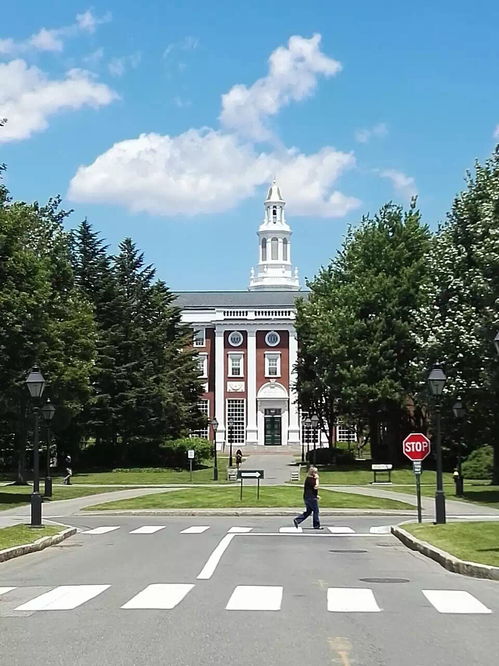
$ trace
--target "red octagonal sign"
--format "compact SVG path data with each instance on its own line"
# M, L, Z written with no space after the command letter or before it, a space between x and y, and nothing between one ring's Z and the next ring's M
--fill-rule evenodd
M410 433L403 441L403 453L412 461L421 461L425 459L430 452L431 448L430 440L422 433Z

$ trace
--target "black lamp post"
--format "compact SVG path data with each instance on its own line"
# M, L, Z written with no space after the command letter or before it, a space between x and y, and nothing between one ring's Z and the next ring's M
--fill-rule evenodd
M42 500L39 489L39 402L43 393L45 385L45 381L38 367L34 366L25 381L31 397L34 417L33 448L33 491L31 495L31 527L42 527Z
M463 496L463 478L462 473L461 454L460 450L461 442L457 443L458 450L456 458L457 458L456 463L457 461L456 469L457 473L454 478L455 484L456 496L460 497ZM461 420L463 419L466 413L466 410L460 398L458 398L453 406L453 412L456 419Z
M229 467L232 467L233 463L232 447L233 445L233 431L234 421L232 417L228 417L228 426L229 448Z
M55 407L48 398L47 401L41 409L42 414L45 421L47 434L46 451L46 467L45 482L44 497L52 497L52 480L50 474L50 461L51 439L51 433L50 424L55 412Z
M439 365L435 365L429 374L428 379L428 385L430 393L434 398L435 406L434 410L435 414L436 448L437 479L435 498L436 524L446 524L446 519L445 496L443 486L443 472L442 459L441 436L441 397L446 381L446 377L444 371Z
M315 413L311 418L311 423L313 431L313 461L314 467L316 464L316 452L317 436L319 424L319 418Z
M307 450L307 462L308 460L309 451L310 435L310 430L312 422L310 416L307 416L304 420L304 425L306 426L306 430Z
M216 418L212 418L211 425L213 429L214 437L214 444L213 448L214 452L214 461L213 480L218 482L218 470L217 455L217 451L216 434L218 427L218 422Z

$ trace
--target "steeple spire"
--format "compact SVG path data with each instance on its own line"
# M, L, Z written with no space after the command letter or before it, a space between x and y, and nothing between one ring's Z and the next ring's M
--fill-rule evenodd
M290 240L292 233L286 221L284 211L285 203L275 178L268 190L267 198L264 203L265 213L264 220L258 229L259 245L259 261L256 272L251 273L249 290L299 290L299 282L297 270L293 271L291 261L291 247Z

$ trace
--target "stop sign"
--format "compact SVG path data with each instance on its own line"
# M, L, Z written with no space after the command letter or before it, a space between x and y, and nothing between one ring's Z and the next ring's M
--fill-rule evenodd
M422 433L410 433L403 441L403 453L412 461L421 461L427 457L430 452L431 447L430 440Z

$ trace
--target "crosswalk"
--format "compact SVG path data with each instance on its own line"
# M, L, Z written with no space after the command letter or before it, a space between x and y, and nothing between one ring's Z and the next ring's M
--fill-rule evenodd
M411 610L417 607L441 614L489 614L499 612L499 601L494 611L470 593L463 590L423 590L411 589L404 601L399 597L392 603L389 596L384 596L382 605L372 589L351 587L329 587L320 592L322 610L331 613L361 613L400 612L410 606ZM15 600L10 609L18 612L70 611L89 603L108 592L112 585L64 585L55 587L33 597L33 588L12 587L0 587L1 602L0 615L9 605L9 597L13 596ZM219 608L229 611L281 611L290 603L296 602L296 589L275 585L238 585L233 590L225 606L221 603ZM118 608L125 610L172 610L184 601L197 586L189 583L153 583L140 590Z
M130 531L129 534L150 535L155 534L167 528L171 531L171 526L165 525L144 525ZM102 526L91 529L81 531L82 534L91 535L102 535L119 530L123 530L122 526L117 525L112 526ZM358 534L352 527L346 526L326 526L323 531L328 534L343 535ZM311 532L311 528L296 527L287 525L277 528L277 532L281 534L302 534ZM180 530L179 534L201 534L212 528L211 526L205 525L193 525ZM257 528L238 526L234 526L227 530L230 534L242 533L258 532ZM373 535L388 532L385 526L380 527L370 527L368 533Z

